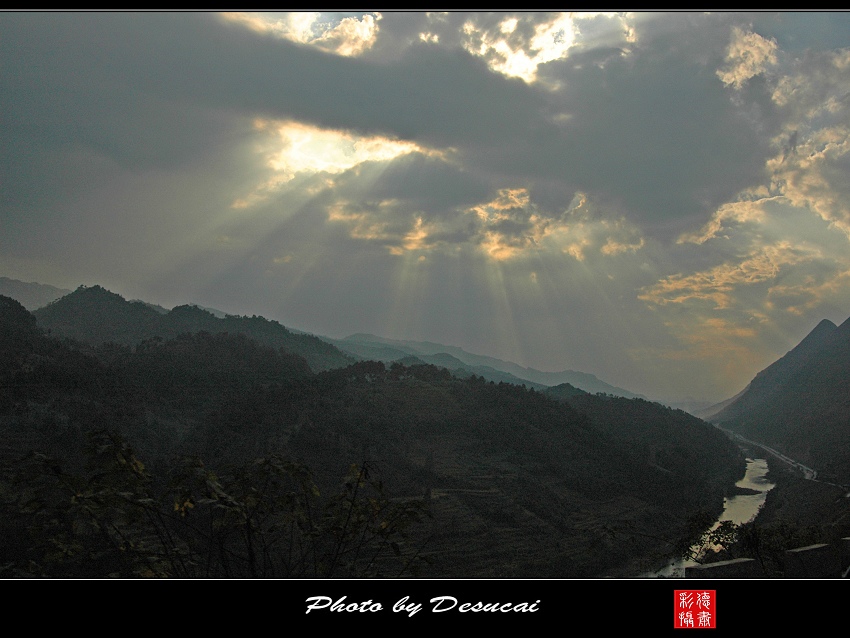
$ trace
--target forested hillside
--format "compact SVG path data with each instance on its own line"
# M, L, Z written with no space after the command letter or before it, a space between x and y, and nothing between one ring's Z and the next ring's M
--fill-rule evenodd
M262 317L229 315L224 318L218 318L208 311L192 305L180 305L163 314L144 302L128 300L99 286L81 286L76 291L34 311L40 327L57 336L70 338L95 345L112 342L133 346L145 340L156 338L169 339L185 333L199 332L241 334L276 349L283 348L304 357L314 371L343 366L355 362L352 358L315 336L292 332L277 322Z
M133 346L103 338L86 343L45 335L32 315L12 299L1 298L0 400L2 531L0 570L12 576L356 577L412 575L440 578L560 578L600 576L635 558L670 551L689 533L689 519L700 512L720 512L724 494L744 469L736 447L710 425L645 401L584 396L581 403L564 403L529 388L472 377L461 380L437 366L364 362L316 373L301 355L236 333L199 331L146 339ZM95 328L120 335L107 313ZM116 308L143 316L146 311L116 300Z

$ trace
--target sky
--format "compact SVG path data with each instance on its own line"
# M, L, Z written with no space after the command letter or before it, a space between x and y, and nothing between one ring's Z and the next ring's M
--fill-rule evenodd
M791 349L823 318L841 324L850 313L850 13L810 12L484 13L342 12L338 13L0 12L0 276L70 288L90 284L167 307L191 302L239 315L260 315L297 329L335 338L366 332L390 338L435 341L547 371L577 370L657 400L723 400L742 390L755 374Z

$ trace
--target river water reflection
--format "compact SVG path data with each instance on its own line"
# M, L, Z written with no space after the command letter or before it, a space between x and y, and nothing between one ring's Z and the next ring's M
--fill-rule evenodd
M723 512L711 528L715 529L722 521L731 521L736 524L743 524L753 520L764 503L768 492L775 486L766 479L768 468L766 459L752 459L748 458L745 477L736 483L736 487L752 490L757 493L737 495L725 499ZM698 563L691 560L675 560L659 571L642 573L638 578L673 578L684 577L685 567L694 566Z

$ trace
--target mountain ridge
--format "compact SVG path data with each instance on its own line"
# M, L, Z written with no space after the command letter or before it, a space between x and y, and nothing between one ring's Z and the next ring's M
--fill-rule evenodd
M850 483L850 397L850 318L838 326L827 320L822 321L795 347L756 375L744 391L708 418L711 422L777 449L790 457L816 469L822 478L846 484Z
M0 295L15 299L30 312L49 303L71 292L71 290L56 287L51 285L32 282L26 282L6 277L0 277Z
M80 286L78 289L33 312L40 326L53 334L96 345L112 342L133 346L150 339L172 338L184 333L229 333L244 334L264 345L281 348L304 357L314 372L349 365L354 360L326 342L310 335L292 333L278 322L259 317L228 315L223 318L216 317L212 312L193 304L176 306L164 314L146 302L125 300L122 296L99 286Z
M557 372L545 372L489 356L470 353L462 348L428 341L397 340L364 333L356 333L342 339L331 341L342 349L351 348L352 344L362 352L372 344L378 344L382 347L391 347L416 356L444 353L449 354L466 364L472 366L488 367L513 376L523 382L538 388L558 386L565 383L592 394L600 393L629 398L639 398L646 399L647 397L607 383L599 379L594 374L571 370L565 370Z
M566 384L585 392L607 394L629 398L648 398L643 395L609 384L590 373L572 370L548 372L522 366L513 362L468 352L462 348L434 342L390 339L367 333L356 333L342 339L336 339L280 325L291 335L316 338L331 345L353 360L375 360L387 363L415 356L423 363L446 367L460 376L477 375L491 381L522 385L539 390ZM74 291L57 288L46 284L26 283L0 276L0 281L13 282L9 296L26 306L17 296L27 297L26 290L40 287L49 292L42 297L45 301L26 309L37 313L46 328L63 336L87 340L81 319L62 318L55 308L46 309L61 299L81 290L102 290L109 294L103 296L110 301L112 310L122 316L124 323L107 328L100 338L121 343L132 343L154 336L174 335L174 326L167 325L173 320L185 330L202 329L215 331L219 328L205 315L195 314L195 326L191 320L179 319L180 312L171 313L182 306L176 306L170 310L153 303L136 299L128 301L122 296L97 285L79 287ZM193 303L181 305L196 308L219 320L237 317L212 308ZM105 316L101 311L95 322L103 324ZM128 325L139 321L143 327ZM340 360L336 364L346 364L352 362ZM312 365L329 365L314 361ZM440 358L445 354L452 358Z

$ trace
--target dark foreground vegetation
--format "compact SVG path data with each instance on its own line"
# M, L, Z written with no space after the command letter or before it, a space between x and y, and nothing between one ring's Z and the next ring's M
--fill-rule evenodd
M0 574L7 577L278 577L578 578L604 576L633 559L671 552L695 533L688 523L698 512L719 513L724 498L745 467L738 449L718 430L689 415L650 402L578 393L559 400L526 387L457 376L436 366L351 362L311 340L300 340L314 350L312 360L299 354L297 338L289 348L235 331L194 330L187 316L200 316L209 328L240 325L216 323L199 309L182 309L186 331L131 340L72 340L54 328L48 336L33 315L10 298L0 298ZM274 325L256 318L241 323L282 335ZM102 311L102 289L83 301ZM123 300L108 299L116 313L126 310ZM62 322L61 306L53 305L54 319ZM110 313L100 312L106 331Z

